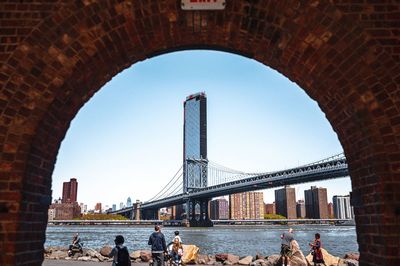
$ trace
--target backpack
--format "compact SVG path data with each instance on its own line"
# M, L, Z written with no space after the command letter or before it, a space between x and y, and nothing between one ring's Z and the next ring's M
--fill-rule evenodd
M118 251L117 258L117 265L120 266L129 266L131 265L130 260L129 254L127 248L125 247L121 248L117 246L118 247L116 247Z

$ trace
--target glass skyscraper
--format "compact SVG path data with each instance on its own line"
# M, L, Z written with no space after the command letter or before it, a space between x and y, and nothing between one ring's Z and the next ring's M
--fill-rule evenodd
M207 186L207 123L206 100L206 94L202 92L200 93L194 94L187 97L184 103L184 141L183 154L184 176L183 186L184 192L186 192L196 188Z

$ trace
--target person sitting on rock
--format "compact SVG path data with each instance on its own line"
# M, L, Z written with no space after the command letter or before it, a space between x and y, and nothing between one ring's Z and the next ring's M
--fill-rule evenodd
M326 266L326 265L323 258L322 249L321 251L322 244L320 238L320 234L318 233L316 233L314 243L309 243L310 247L312 248L313 262L315 266L320 265L321 263Z
M131 266L131 262L129 254L127 247L123 245L124 241L124 237L121 235L117 235L114 241L115 245L115 246L112 250L108 256L108 257L113 258L112 266Z
M76 251L80 251L82 248L82 244L80 240L79 234L77 233L75 233L73 237L72 243L70 246L69 244L68 255L72 256L74 252L74 249L76 253Z
M291 241L294 240L293 231L293 230L291 227L288 231L288 232L282 234L281 237L281 250L280 254L281 254L282 265L286 266L288 265L288 261L292 254L291 245Z
M183 248L181 243L180 243L178 238L174 238L174 241L172 246L172 250L171 255L170 253L172 259L173 265L177 265L181 264L181 258L183 255Z

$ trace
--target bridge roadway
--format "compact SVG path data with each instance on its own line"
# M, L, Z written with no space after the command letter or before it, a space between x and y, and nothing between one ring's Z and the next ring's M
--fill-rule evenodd
M291 223L300 224L321 224L332 223L340 225L343 224L354 225L354 220L346 219L254 219L252 220L212 220L214 225L254 225ZM115 220L50 220L47 225L54 225L52 226L63 225L152 225L179 226L183 225L183 221L179 220Z
M196 189L186 194L181 194L174 196L151 202L146 202L142 204L141 208L144 209L150 208L155 209L185 203L188 198L210 198L243 192L250 191L273 188L283 186L337 178L349 176L346 159L341 157L340 159L308 165L302 167L258 175L217 185Z
M189 198L193 199L200 198L210 198L243 192L274 188L283 186L337 178L345 177L349 175L346 158L343 156L332 159L320 161L315 163L295 168L268 173L256 174L253 176L216 185L202 188L195 189L185 194L181 194L150 202L144 202L141 206L141 210L152 209L157 209L185 203ZM132 211L132 208L126 208L115 211L109 213L113 214L120 214Z

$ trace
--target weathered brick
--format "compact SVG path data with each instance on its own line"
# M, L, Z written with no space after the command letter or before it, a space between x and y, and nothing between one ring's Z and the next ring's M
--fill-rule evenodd
M0 265L40 265L43 258L41 243L46 222L46 210L40 207L38 194L44 195L51 190L51 177L58 148L72 119L85 102L110 79L129 65L152 56L183 48L216 47L253 58L275 69L302 87L319 105L339 137L347 156L354 190L361 195L355 208L361 265L400 265L398 253L392 248L400 236L393 226L399 221L400 189L398 178L400 159L399 151L400 143L400 41L399 3L379 0L357 1L314 1L308 4L300 4L296 1L228 1L225 11L205 11L200 14L180 10L178 0L148 1L144 0L130 1L58 1L9 1L0 3L0 144L3 150L0 156L0 203L7 203L7 210L0 214L0 251L7 244L7 255L0 255ZM28 222L37 223L31 231L24 229ZM10 225L10 220L21 227L20 231ZM29 123L18 125L23 119L29 119ZM14 251L24 249L23 255Z

